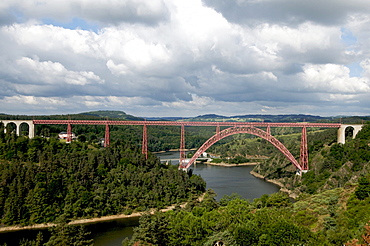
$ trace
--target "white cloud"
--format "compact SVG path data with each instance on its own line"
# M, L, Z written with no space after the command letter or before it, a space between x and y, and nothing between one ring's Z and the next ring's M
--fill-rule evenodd
M40 62L36 56L36 59L32 59L27 57L24 57L16 61L16 63L19 72L18 77L19 82L23 84L64 84L81 85L85 85L93 83L103 83L105 82L91 71L83 71L77 72L73 71L69 71L61 64L57 62L46 61Z
M352 106L350 111L367 113L370 82L370 13L361 0L348 3L341 0L329 9L329 3L316 1L315 7L307 3L284 0L270 1L241 1L161 0L147 1L143 0L105 1L69 0L65 1L7 0L0 3L0 14L7 13L0 18L0 98L20 102L28 101L34 105L57 109L59 100L65 102L59 104L63 110L110 109L119 108L124 111L167 115L171 113L176 115L233 112L237 114L258 112L295 113L301 108L307 113L324 113L325 109L343 114L344 107ZM77 28L73 23L74 18L86 23L87 28ZM65 98L73 98L77 104L70 104ZM359 72L353 74L348 68L357 68ZM96 30L88 29L96 24ZM0 106L0 112L6 109ZM333 7L337 12L331 13Z
M49 25L42 25L36 22L28 22L23 24L14 24L10 26L2 27L2 32L14 39L18 46L22 47L26 50L31 50L35 52L49 52L64 54L69 53L101 58L99 43L97 42L98 35L91 31L77 30L71 30Z
M308 64L304 66L304 71L302 75L302 79L305 83L305 87L311 90L320 92L343 93L353 94L358 93L369 93L370 91L369 80L364 78L350 77L349 74L350 70L346 67L341 65L331 64L320 65L314 64Z
M369 83L370 79L370 58L368 59L366 59L362 61L361 62L360 64L363 69L363 75Z
M150 23L165 20L168 14L165 2L161 0L151 0L150 2L143 0L96 0L92 1L88 0L55 0L51 1L43 0L3 0L0 9L11 10L21 13L24 17L23 18L37 19L48 18L63 22L67 22L74 17L84 18L90 21L94 21L99 22L105 25L118 24L122 22L137 22Z

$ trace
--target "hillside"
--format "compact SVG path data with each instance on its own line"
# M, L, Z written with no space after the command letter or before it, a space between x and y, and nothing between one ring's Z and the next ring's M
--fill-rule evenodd
M370 244L370 228L364 224L370 219L368 210L370 199L369 194L365 197L357 196L365 186L360 184L359 186L350 186L329 190L315 195L307 196L294 203L288 197L285 193L277 193L270 195L265 195L250 202L234 195L224 197L220 202L215 202L213 192L209 190L201 202L194 201L190 203L183 209L179 209L165 213L158 213L141 217L139 226L130 242L125 239L123 245L207 245L212 246L217 245L228 245L232 246L247 245L255 246L266 245L278 246L283 245L307 245L311 246L322 245L331 245L364 246ZM352 244L352 242L361 242L366 244Z
M367 123L355 139L348 138L345 145L336 143L336 129L322 130L314 129L308 133L310 160L310 171L300 176L296 174L294 166L280 153L271 148L266 148L269 144L259 139L236 139L224 145L213 149L221 155L234 156L242 156L247 153L262 154L271 157L255 167L254 171L273 181L281 184L288 192L265 195L250 202L243 200L235 194L222 198L220 202L216 202L210 190L201 203L194 202L185 208L165 214L160 213L142 218L132 240L122 245L217 245L228 245L330 245L363 246L370 244L370 227L366 225L370 220L370 123ZM300 135L295 133L276 136L292 151L295 156L299 155L299 145ZM294 201L288 198L288 193L296 195Z
M301 114L297 115L293 114L281 115L273 115L249 114L251 115L247 115L229 116L229 117L217 115L204 115L191 118L191 120L208 121L228 121L251 122L261 122L259 121L268 122L302 122L304 121L309 122L321 120L332 120L335 118L333 117L325 117L309 115L305 115Z
M354 123L361 123L364 121L370 120L370 116L359 116L345 117L340 116L326 117L310 115L300 114L269 115L257 114L240 115L232 116L227 116L212 114L207 114L194 117L148 117L147 120L159 120L182 121L196 121L219 122L227 121L230 122L305 122L331 122Z
M144 120L144 118L138 117L131 115L124 113L126 112L120 111L112 111L106 110L108 111L93 111L81 113L80 114L84 115L93 116L112 119L112 118L116 119L125 120L130 120L139 121Z
M339 121L339 118L335 117L325 117L309 115L300 114L272 115L253 114L232 116L227 116L212 114L205 114L207 115L202 115L194 117L150 117L147 119L154 120L168 120L177 121L181 120L188 121L208 121L215 122L219 121L220 122L224 121L235 122L293 122L300 122L307 121L305 122L324 121L328 122L333 120Z
M125 112L121 111L111 111L108 110L104 111L96 111L84 112L76 114L58 115L38 115L34 116L30 115L15 115L1 114L0 112L0 120L3 119L5 120L12 119L16 120L21 119L27 120L38 119L58 119L58 120L62 119L85 120L99 120L104 119L104 120L108 118L110 119L129 120L144 120L144 118L142 118L127 114Z
M177 203L182 203L193 197L197 197L205 191L205 183L201 177L181 171L175 166L161 164L159 160L155 155L149 154L147 159L142 155L141 150L137 144L130 144L129 140L112 142L109 148L102 148L98 145L87 141L74 141L69 144L52 137L48 138L38 137L30 139L24 136L18 136L13 132L4 133L4 129L0 124L0 227L32 225L37 224L60 223L61 227L51 228L51 237L49 232L39 232L45 236L37 239L38 243L27 243L11 244L6 241L11 237L0 235L0 245L92 245L79 242L86 236L74 231L75 227L66 227L66 223L72 220L147 211L151 209L162 209ZM71 238L71 243L51 243L55 237ZM62 234L67 231L72 231L66 235ZM11 238L15 240L22 240L17 238Z
M267 178L275 180L282 184L293 193L297 195L304 193L314 194L320 192L330 189L341 187L350 184L356 183L359 177L370 173L370 124L366 124L362 130L360 131L355 139L348 138L344 145L333 142L335 132L329 134L331 130L327 130L320 132L313 132L308 135L309 143L308 142L309 152L309 169L311 170L297 179L295 172L295 168L281 155L275 155L268 160L255 167L254 171ZM299 146L298 138L290 143L286 140L286 144L289 150L294 145ZM300 150L296 148L292 155L297 156Z
M279 183L295 197L294 203L285 192L266 195L251 202L242 199L236 195L226 196L217 203L211 190L204 197L203 201L189 200L186 209L178 207L172 212L143 216L131 242L125 241L123 245L134 245L138 241L152 245L214 245L218 240L230 245L346 245L353 239L361 239L361 235L366 236L365 225L370 219L370 125L368 122L354 140L349 137L344 145L336 143L336 129L308 129L309 172L298 177L294 167L280 152L265 140L246 134L238 134L227 139L212 148L212 153L230 157L247 156L263 156L254 171L266 178ZM140 153L140 140L142 128L138 127L115 126L111 128L111 136L115 138L110 148L101 148L93 142L104 133L104 127L76 126L73 131L85 136L85 141L76 141L69 145L63 144L55 139L37 138L31 140L0 131L0 160L3 180L0 184L0 204L1 222L5 224L27 224L70 220L76 218L100 216L122 212L144 211L149 207L160 207L186 200L204 190L205 184L199 177L178 171L176 167L162 166L152 154L146 161ZM149 147L153 149L169 148L164 143L172 142L178 145L180 136L178 127L150 127ZM299 157L300 129L286 128L271 128L272 133L295 155ZM215 129L186 127L186 142L198 147ZM81 114L77 117L101 119L104 114L99 111L91 114ZM124 112L116 112L117 117L125 117ZM49 127L50 133L58 129Z

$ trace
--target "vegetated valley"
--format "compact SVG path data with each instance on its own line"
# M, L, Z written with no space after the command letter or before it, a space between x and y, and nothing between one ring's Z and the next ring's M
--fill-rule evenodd
M28 239L20 240L20 245L74 245L70 242L82 241L79 245L88 245L92 244L87 232L79 227L67 226L68 222L77 219L98 217L117 214L148 211L150 209L160 209L175 204L183 203L193 197L199 197L205 190L205 182L198 176L179 171L175 166L161 164L158 158L150 154L147 160L141 153L141 147L128 141L114 141L109 148L103 148L96 143L87 141L74 141L70 144L64 143L54 137L43 138L37 137L30 139L24 136L17 136L12 130L4 135L4 128L0 125L0 222L2 226L21 225L29 225L45 223L61 223L59 227L53 229L51 238L44 238L41 234L36 240ZM48 132L53 136L54 132Z
M253 201L245 200L237 195L225 196L218 203L212 190L208 190L201 203L195 199L205 190L205 183L200 177L179 171L175 167L162 165L156 157L150 154L147 161L140 152L141 129L137 127L117 126L111 128L112 144L111 148L101 148L97 141L104 136L104 127L94 126L73 126L73 131L79 136L77 141L67 145L56 138L57 133L64 130L65 126L44 126L36 129L39 137L32 139L17 136L9 130L6 135L0 125L0 217L2 225L25 225L52 222L60 225L51 229L51 237L40 234L35 239L20 239L19 245L94 245L87 230L81 226L69 226L67 222L79 218L86 218L139 211L146 211L150 208L162 208L172 204L187 201L185 208L176 207L173 211L146 214L140 218L140 225L136 228L133 238L124 241L122 245L214 245L221 242L226 245L368 245L370 241L370 227L366 225L370 220L370 124L367 123L354 140L349 135L344 145L336 144L336 129L308 129L309 165L311 170L300 177L286 158L265 140L244 134L235 135L223 140L211 148L210 152L235 161L260 162L253 171L279 184L287 191L263 196ZM152 126L149 130L149 149L154 151L178 148L180 139L179 129L174 127L158 128ZM300 130L290 128L271 128L272 132L294 155L299 158ZM198 147L214 133L215 129L186 127L187 148ZM84 119L101 119L100 111L90 114L72 116ZM127 117L124 113L119 117Z
M310 129L308 133L308 142L310 157L310 171L300 176L296 175L296 169L289 161L266 141L258 138L247 138L241 134L228 143L214 147L210 151L223 157L234 159L239 155L247 159L255 156L269 157L254 168L255 172L274 182L278 182L286 192L275 193L269 196L265 195L253 201L247 201L237 195L226 196L219 202L215 202L214 195L210 190L202 202L189 203L185 209L152 215L142 217L138 228L131 241L127 241L126 245L167 245L215 245L221 242L225 245L361 245L369 245L370 238L370 206L370 125L368 122L354 140L349 133L346 144L336 144L337 129ZM300 133L293 129L275 128L273 133L295 156L299 156ZM289 195L296 199L293 203Z

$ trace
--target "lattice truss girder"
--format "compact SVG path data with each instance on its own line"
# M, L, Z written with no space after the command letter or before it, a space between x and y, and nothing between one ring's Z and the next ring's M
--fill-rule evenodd
M266 140L272 144L290 160L299 170L303 170L303 168L294 157L286 147L277 139L270 134L263 130L258 128L247 126L242 127L233 127L225 129L217 133L205 142L196 152L190 160L185 166L180 166L180 168L187 168L191 166L196 160L199 156L215 143L220 140L226 137L236 134L242 133L246 133L258 136Z

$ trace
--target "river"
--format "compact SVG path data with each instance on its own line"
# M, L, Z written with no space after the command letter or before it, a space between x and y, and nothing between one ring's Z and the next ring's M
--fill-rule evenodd
M193 165L189 168L192 169L194 174L200 175L207 183L207 188L213 189L217 194L216 200L220 200L225 195L230 195L233 193L237 193L244 198L251 200L261 197L264 194L269 194L277 192L280 188L273 184L264 181L251 175L250 172L253 168L253 166L243 166L229 167L210 165L200 163L200 164ZM169 152L159 153L157 155L162 161L171 161L172 164L178 165L179 153L178 151L173 151Z
M250 172L253 168L253 166L246 166L226 167L202 164L198 164L189 168L193 169L193 173L201 176L207 182L207 188L213 189L217 194L216 200L220 200L225 195L230 195L233 193L237 193L244 198L251 200L260 197L264 194L269 194L277 192L280 188L275 185L264 181L251 175ZM138 224L138 218L131 218L127 219L122 219L110 222L100 223L88 226L88 228L92 233L95 246L121 246L124 239L132 235L134 226ZM161 158L161 161L165 161L170 160L173 165L178 165L179 153L177 150L172 152L157 153L157 156ZM21 232L21 235L30 235L30 238L35 238L37 232L32 230L27 232ZM15 239L21 236L17 233L10 233L5 235ZM1 238L6 234L0 234Z
M207 188L213 189L217 194L216 200L220 200L225 195L230 195L233 193L237 193L244 198L251 200L261 197L264 194L271 194L279 191L279 187L273 184L264 181L251 175L250 172L253 168L253 166L246 166L226 167L203 164L198 164L189 168L193 170L193 174L198 174L207 182ZM132 227L125 227L124 223L119 224L113 224L112 230L102 231L94 235L94 240L95 246L120 246L125 237L130 236L129 232L133 230ZM157 156L163 161L171 161L171 164L178 165L179 159L179 152L177 151L158 153Z

